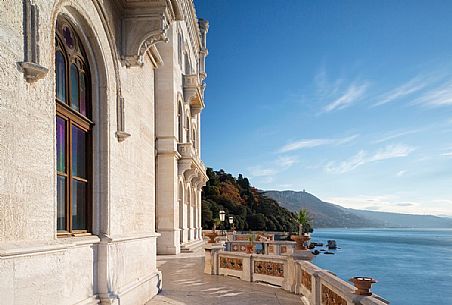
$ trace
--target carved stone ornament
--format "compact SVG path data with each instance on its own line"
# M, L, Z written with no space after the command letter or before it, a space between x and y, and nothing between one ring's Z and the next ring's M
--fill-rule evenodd
M243 266L242 259L240 258L234 258L224 257L220 256L220 268L230 269L233 270L241 271L243 270Z
M259 274L278 277L284 277L284 266L282 263L278 263L266 261L254 261L254 273Z
M321 297L322 305L347 305L347 301L338 294L324 285L322 285L321 290Z
M48 69L44 67L39 64L39 12L37 5L32 4L30 0L26 0L24 3L24 51L24 61L19 64L24 74L25 79L29 82L33 82L41 79L46 76Z
M144 56L147 50L158 42L162 41L164 42L168 42L167 33L169 24L165 15L165 7L161 8L156 8L146 13L138 11L127 12L127 15L122 18L122 51L121 58L124 65L128 67L135 66L142 66L144 62Z

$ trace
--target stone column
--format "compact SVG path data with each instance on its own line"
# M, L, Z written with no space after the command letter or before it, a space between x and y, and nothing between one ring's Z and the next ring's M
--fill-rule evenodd
M180 236L179 219L177 211L179 209L177 191L177 182L175 178L177 175L177 161L174 155L170 154L159 154L157 158L158 165L157 168L157 183L158 187L156 188L157 200L157 220L156 218L158 232L161 236L157 241L159 254L176 254L180 252Z
M198 205L198 235L201 240L203 239L202 236L202 200L201 193L201 189L200 187L197 191Z
M189 208L190 211L189 216L189 239L192 240L194 239L194 211L192 203L190 203Z
M192 240L191 239L191 221L190 223L191 217L191 206L190 202L191 198L190 194L190 190L191 189L187 188L187 201L185 206L186 208L186 228L184 231L186 232L187 240L188 241Z

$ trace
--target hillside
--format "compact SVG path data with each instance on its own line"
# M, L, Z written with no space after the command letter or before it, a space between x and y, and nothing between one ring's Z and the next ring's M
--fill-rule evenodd
M251 186L248 180L240 175L237 179L222 170L218 171L214 171L208 167L207 172L209 180L203 189L202 196L202 225L204 229L211 229L215 218L219 218L219 211L223 209L226 213L225 227L229 229L228 217L233 215L235 227L239 230L256 230L279 231L296 231L297 227L295 215L287 209L280 206L276 201L265 196L263 192Z
M424 228L447 228L452 227L452 219L427 215L414 215L362 210L348 209L335 204L324 202L308 192L282 191L266 191L265 195L275 200L282 206L292 211L297 211L302 208L307 208L314 217L314 227L401 227Z

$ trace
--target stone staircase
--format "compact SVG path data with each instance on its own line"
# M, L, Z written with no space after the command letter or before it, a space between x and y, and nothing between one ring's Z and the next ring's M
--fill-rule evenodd
M191 253L198 252L202 250L204 245L207 242L203 240L193 240L195 241L190 241L186 243L182 244L181 243L180 250L181 248L181 253Z

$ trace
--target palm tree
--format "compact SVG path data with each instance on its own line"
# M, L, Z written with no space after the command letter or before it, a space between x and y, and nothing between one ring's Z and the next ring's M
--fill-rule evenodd
M297 221L299 225L299 235L304 235L302 234L307 233L311 232L311 222L312 220L310 215L307 209L305 208L301 208L297 215Z

